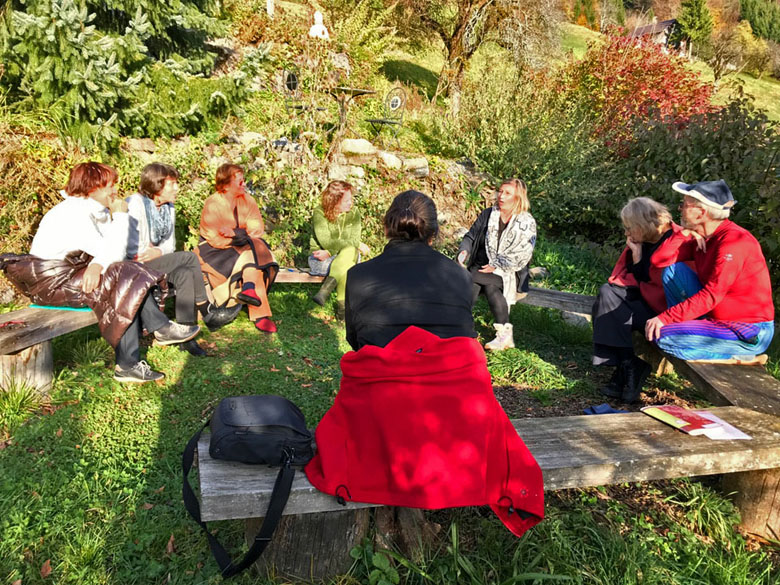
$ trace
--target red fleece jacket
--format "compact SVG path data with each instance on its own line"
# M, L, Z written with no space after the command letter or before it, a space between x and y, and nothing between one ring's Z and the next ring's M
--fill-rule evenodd
M617 262L608 280L609 283L627 287L638 287L643 298L656 314L664 311L668 307L662 281L663 268L656 266L651 262L649 269L650 280L646 282L637 282L635 277L628 268L629 259L631 254L630 248L626 247ZM655 250L651 258L658 254L664 254L664 247L668 245L669 241L674 239L674 235L679 233L682 229L679 225L672 223L673 234ZM674 245L675 251L678 245Z
M443 339L412 325L383 348L370 345L344 355L341 362L343 376L336 400L316 429L317 453L305 470L310 482L323 492L359 502L432 509L488 504L510 531L519 536L544 518L542 472L495 398L483 350L476 339L461 337Z
M696 272L703 287L697 294L660 314L659 318L666 324L690 320L706 315L712 319L748 323L768 322L774 320L774 309L768 268L759 243L750 232L729 220L724 220L706 240L706 252L699 251L693 238L687 238L680 233L673 234L662 249L652 256L651 264L656 267L664 267L680 261L694 260Z

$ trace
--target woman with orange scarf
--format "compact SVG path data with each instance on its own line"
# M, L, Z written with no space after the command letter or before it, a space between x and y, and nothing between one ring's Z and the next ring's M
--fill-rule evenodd
M262 238L264 234L264 222L256 202L246 191L243 170L238 165L224 164L217 169L215 183L216 193L207 199L204 205L200 225L201 240L196 250L201 262L202 269L210 284L215 302L219 305L232 305L238 302L248 305L249 317L260 331L272 333L278 329L271 319L272 315L267 294L278 273L278 267L267 244Z

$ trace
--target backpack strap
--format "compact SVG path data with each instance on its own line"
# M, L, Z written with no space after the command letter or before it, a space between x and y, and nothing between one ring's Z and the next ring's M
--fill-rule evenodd
M292 456L289 452L285 451L285 460L281 467L276 479L267 511L263 523L250 548L238 564L234 564L232 558L209 530L201 519L199 503L188 480L188 476L193 464L194 456L200 436L209 423L207 422L189 441L183 453L182 462L183 481L182 494L185 508L206 534L211 551L220 568L223 577L227 578L237 575L253 564L262 554L268 545L277 527L289 497L296 470L291 466Z

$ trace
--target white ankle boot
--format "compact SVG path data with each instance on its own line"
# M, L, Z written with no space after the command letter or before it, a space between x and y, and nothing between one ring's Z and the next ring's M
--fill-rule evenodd
M498 323L493 325L497 332L495 339L485 344L485 349L497 351L515 347L513 337L513 327L511 323L501 324Z

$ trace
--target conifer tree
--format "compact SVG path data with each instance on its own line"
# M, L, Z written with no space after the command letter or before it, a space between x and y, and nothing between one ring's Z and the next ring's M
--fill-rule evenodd
M780 43L780 4L775 0L740 0L741 17L750 23L752 29L756 36L776 42Z
M697 45L705 45L709 43L710 38L713 28L713 19L705 0L683 0L680 12L677 18L679 29L679 36Z
M8 0L0 21L0 57L4 66L4 74L0 79L10 101L28 100L34 107L47 109L60 130L81 142L105 144L115 140L118 133L132 128L136 133L144 131L144 117L158 113L146 110L149 91L144 88L154 68L172 63L175 58L188 64L185 75L207 72L214 62L214 57L206 53L203 42L218 24L210 12L212 0L110 0L99 2L88 0Z

